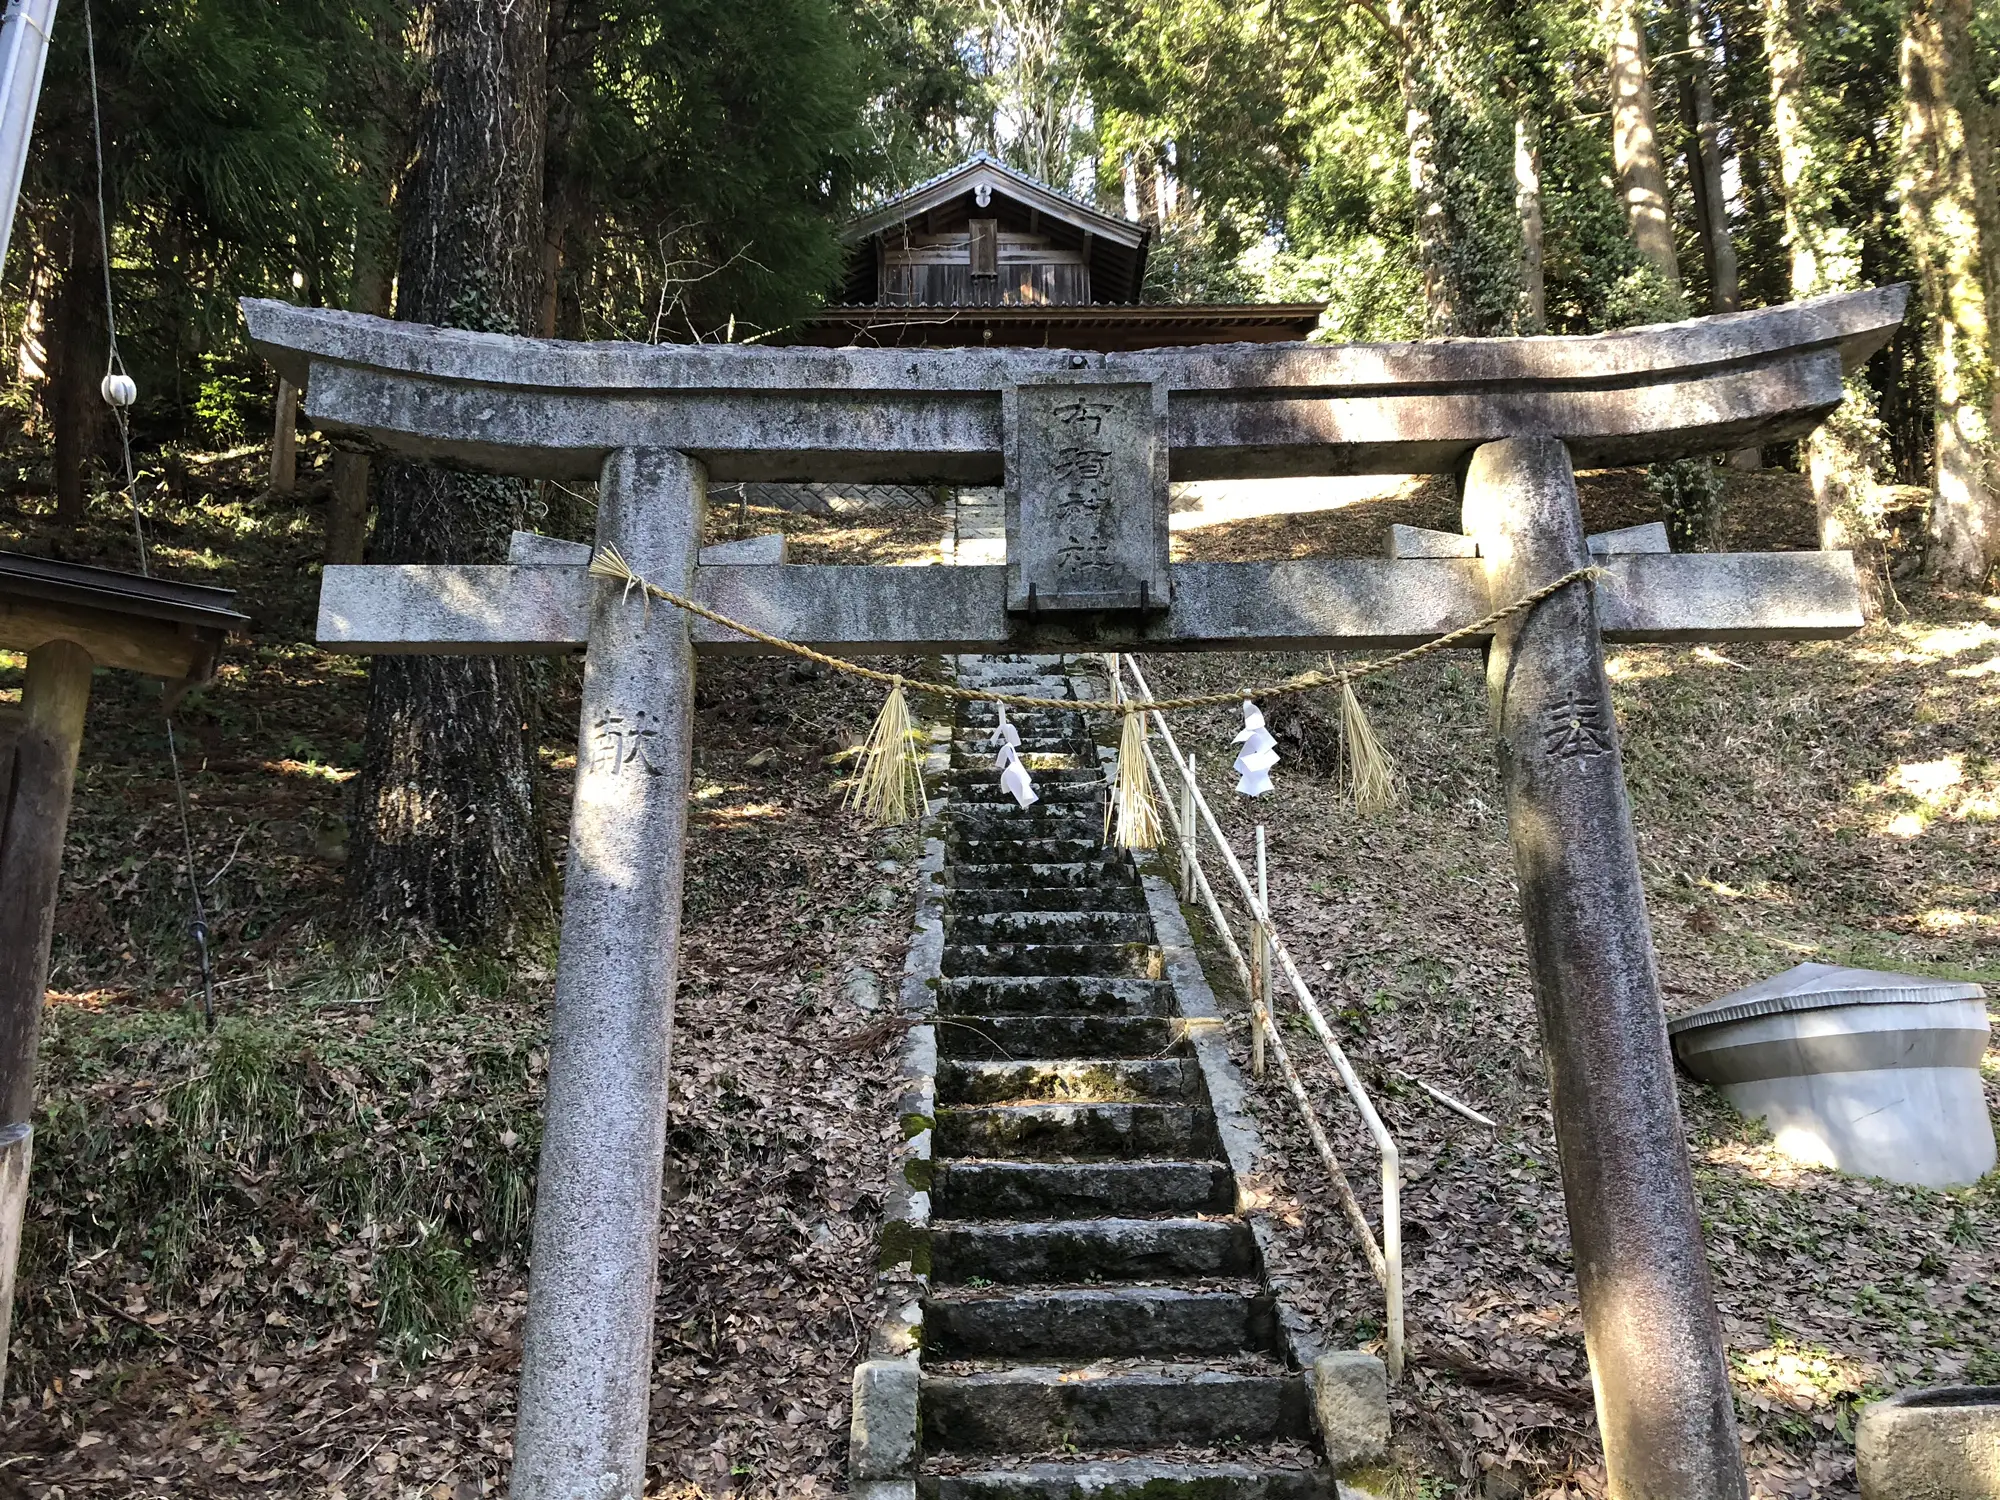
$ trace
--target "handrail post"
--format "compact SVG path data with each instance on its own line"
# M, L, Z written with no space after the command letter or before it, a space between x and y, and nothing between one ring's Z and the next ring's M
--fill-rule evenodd
M1252 938L1253 988L1251 1067L1253 1077L1260 1079L1265 1076L1265 1028L1275 1025L1272 1008L1273 994L1265 827L1260 822L1256 827L1256 846L1258 889L1258 909L1254 914Z
M1392 1385L1400 1383L1405 1363L1404 1297L1400 1203L1400 1154L1393 1144L1387 1144L1381 1152L1382 1246L1385 1274L1383 1278L1386 1308L1385 1360L1388 1380Z
M1195 870L1198 854L1198 832L1194 803L1195 761L1191 752L1181 766L1182 780L1180 803L1180 825L1181 885L1182 901L1191 903L1195 897Z

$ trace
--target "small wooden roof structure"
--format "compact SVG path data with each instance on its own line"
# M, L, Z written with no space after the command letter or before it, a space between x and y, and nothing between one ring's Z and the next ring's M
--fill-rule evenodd
M27 652L54 640L71 640L85 649L96 664L165 678L183 691L210 679L228 633L248 624L248 617L236 611L233 591L0 551L0 648Z
M893 284L899 256L917 260L942 259L972 238L975 224L992 223L1000 262L1017 256L1077 266L1083 275L1045 293L1053 299L1113 304L1136 303L1143 280L1152 231L1121 216L1105 213L983 152L889 199L850 222L841 233L851 251L846 278L835 299L841 306L945 301Z
M1324 304L1140 304L1153 229L1073 197L983 152L871 208L849 224L841 234L849 252L843 279L820 314L787 331L780 342L828 347L1019 347L1117 351L1213 344L1291 342L1305 339L1318 327Z

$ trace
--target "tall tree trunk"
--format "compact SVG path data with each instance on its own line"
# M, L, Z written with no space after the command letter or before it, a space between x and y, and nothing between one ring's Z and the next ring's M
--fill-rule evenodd
M523 729L530 718L519 665L507 657L387 656L375 658L358 808L354 895L364 918L419 925L446 937L475 937L547 908L550 867L534 814L533 758ZM534 332L539 302L547 12L545 0L433 0L427 39L428 71L411 175L405 189L397 316L406 320L521 334ZM492 562L504 556L509 529L522 513L528 488L524 482L393 464L380 474L374 555L383 562Z
M1730 225L1727 198L1724 190L1719 118L1715 108L1711 75L1716 63L1716 48L1711 32L1711 17L1702 0L1686 0L1687 56L1680 89L1688 139L1687 172L1692 189L1709 291L1709 310L1716 314L1735 312L1742 306L1739 264ZM1753 472L1762 468L1761 449L1747 448L1730 452L1727 462L1735 470Z
M1387 15L1399 52L1399 83L1404 112L1409 175L1416 216L1415 237L1425 305L1425 334L1435 337L1448 337L1465 331L1467 320L1451 264L1449 218L1444 184L1438 161L1434 91L1436 86L1430 53L1430 31L1422 0L1389 0Z
M1993 145L1973 63L1972 0L1913 0L1906 13L1901 53L1903 112L1901 193L1903 222L1915 257L1932 331L1932 368L1935 387L1935 479L1929 531L1927 570L1941 580L1978 586L2000 559L2000 450L1996 450L1996 338L2000 338L2000 289L1994 275L1996 228Z
M64 232L65 256L51 307L49 390L57 524L75 529L84 523L88 501L88 461L101 449L105 410L98 388L107 366L108 340L105 319L103 259L94 203L73 199Z
M1709 309L1715 313L1735 312L1740 306L1740 280L1736 253L1729 227L1728 208L1724 192L1719 120L1715 111L1710 74L1715 53L1702 0L1686 0L1687 57L1682 75L1682 103L1689 144L1687 164L1709 289Z
M1805 52L1814 22L1807 0L1767 0L1764 16L1775 137L1785 209L1786 239L1790 254L1790 293L1796 299L1852 288L1858 281L1860 258L1857 236L1839 221L1831 202L1834 144L1823 139L1813 113ZM1802 444L1802 458L1813 489L1821 548L1855 553L1865 607L1872 616L1881 609L1883 566L1877 460L1879 420L1872 392L1860 377L1849 377L1844 404Z
M1546 333L1545 244L1541 173L1541 123L1530 100L1522 100L1515 117L1515 198L1522 239L1521 292L1518 318L1519 332L1528 336Z
M1670 291L1679 294L1682 284L1676 255L1670 202L1659 145L1644 26L1637 0L1608 0L1605 12L1614 160L1629 229L1640 256L1658 272Z

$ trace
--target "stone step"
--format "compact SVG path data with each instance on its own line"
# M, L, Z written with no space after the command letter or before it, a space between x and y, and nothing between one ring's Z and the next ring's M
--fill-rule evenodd
M947 943L943 950L941 973L946 977L989 975L1069 975L1150 979L1160 977L1162 963L1160 950L1148 942L1137 941L1121 943L1043 943L1039 942Z
M1187 1058L1130 1060L989 1062L942 1060L936 1079L939 1102L949 1105L982 1105L1032 1101L1077 1102L1192 1102L1198 1098L1198 1072Z
M1102 776L1103 769L1096 742L1086 736L1070 734L1029 735L1024 733L1016 748L1032 772L1044 770L1082 770ZM950 768L952 772L990 770L998 747L993 735L959 736L951 742Z
M1146 1355L1194 1356L1276 1348L1276 1330L1272 1296L1234 1291L1195 1291L1166 1287L1139 1286L1097 1289L1042 1289L1014 1292L960 1290L932 1295L925 1303L925 1353L941 1360L1001 1354L1013 1358L1070 1357L1095 1358Z
M1035 865L1089 861L1105 855L1105 845L1099 837L1027 837L1015 838L981 837L968 838L949 822L944 842L948 851L973 864ZM1024 883L1018 875L1010 883Z
M1278 1463L1165 1461L1122 1457L1059 1463L1034 1463L1011 1467L918 1476L917 1493L921 1500L1335 1500L1334 1486L1323 1471Z
M926 1451L978 1453L1050 1451L1068 1446L1143 1449L1180 1444L1201 1445L1311 1438L1310 1395L1304 1377L1295 1373L1237 1374L1194 1367L1160 1374L1103 1374L1084 1379L1061 1367L1028 1367L955 1376L924 1375L919 1398Z
M1095 766L1085 767L1049 768L1034 774L1038 792L1046 798L1055 790L1082 787L1101 794L1105 784L1102 770ZM990 764L983 767L968 767L952 771L944 780L944 784L963 795L980 794L974 800L997 800L1008 795L999 787L999 771Z
M1084 1162L1049 1162L959 1159L934 1162L931 1191L933 1213L941 1220L983 1220L1018 1219L1046 1221L1100 1217L1183 1216L1233 1213L1236 1189L1228 1168L1219 1162L1160 1160Z
M1137 878L1126 851L1099 847L1083 857L1069 861L1022 864L1018 862L999 863L959 862L946 867L943 884L950 890L1044 888L1095 888L1103 884L1137 888Z
M1056 1014L1161 1016L1173 1015L1176 1007L1172 986L1167 981L1064 975L958 977L938 980L938 1009L943 1015L1052 1015Z
M1022 810L1010 803L1006 806L986 805L971 809L961 806L948 809L950 836L958 845L971 849L984 840L1081 839L1102 843L1104 836L1104 805L1100 802L1073 802L1039 803Z
M1033 773L1037 800L1026 811L1046 813L1057 809L1094 810L1099 814L1108 794L1101 779L1089 782L1045 782L1043 773ZM982 812L1018 815L1023 811L1009 791L996 787L946 787L945 810L953 817Z
M1106 944L1152 945L1153 925L1147 913L1097 910L1076 911L1023 911L976 913L949 912L944 919L945 941L952 945L1028 943L1041 945Z
M996 1284L1094 1284L1257 1275L1259 1261L1248 1223L1236 1218L1109 1218L1018 1222L948 1222L935 1224L932 1233L932 1273L934 1286L963 1284L975 1277Z
M937 1112L933 1151L944 1156L1063 1158L1119 1157L1128 1158L1152 1155L1202 1156L1216 1149L1215 1123L1205 1104L1160 1103L1036 1104L941 1107Z
M1182 1036L1177 1022L1167 1017L1079 1015L1001 1016L967 1016L950 1017L952 1023L937 1026L939 1056L994 1060L1046 1056L1084 1058L1144 1057L1161 1054Z
M956 917L992 913L1059 911L1114 911L1143 912L1147 910L1143 888L1136 883L1015 889L1001 888L985 889L953 888L946 901L947 912Z

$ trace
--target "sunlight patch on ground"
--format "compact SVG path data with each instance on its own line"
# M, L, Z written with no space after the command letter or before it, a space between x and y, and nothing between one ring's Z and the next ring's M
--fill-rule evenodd
M1778 1149L1775 1141L1767 1139L1755 1142L1726 1141L1709 1148L1703 1157L1710 1164L1727 1167L1767 1186L1782 1188L1803 1187L1815 1178L1825 1176L1830 1169L1805 1165Z
M1370 476L1294 478L1255 480L1197 481L1174 485L1169 529L1177 533L1261 516L1323 512L1372 501L1405 498L1423 483L1424 476Z
M1882 836L1900 839L1918 838L1934 821L2000 822L2000 776L1991 771L1969 776L1963 754L1954 754L1933 760L1905 762L1894 768L1881 784L1857 788L1859 797L1866 802L1892 800L1876 830Z
M760 819L782 818L786 815L784 809L772 802L746 804L736 807L707 809L704 813L704 820L710 822L736 822Z
M1612 681L1624 684L1663 679L1673 675L1673 665L1664 652L1651 651L1643 653L1621 652L1607 659L1604 668Z
M1933 664L1975 651L1990 650L2000 645L2000 626L1982 622L1953 622L1939 625L1907 624L1887 627L1883 634L1888 638L1856 648L1853 653L1855 660L1874 664Z
M1928 932L1940 935L1972 936L1980 932L2000 933L2000 917L1967 910L1938 906L1934 906L1921 913L1918 919L1919 926Z
M1802 1412L1826 1408L1843 1396L1858 1395L1875 1382L1878 1372L1871 1366L1824 1349L1780 1343L1733 1357L1735 1383L1746 1391Z
M315 761L304 761L287 758L278 760L268 760L260 763L261 769L285 775L300 776L342 784L357 775L356 771L328 765Z

